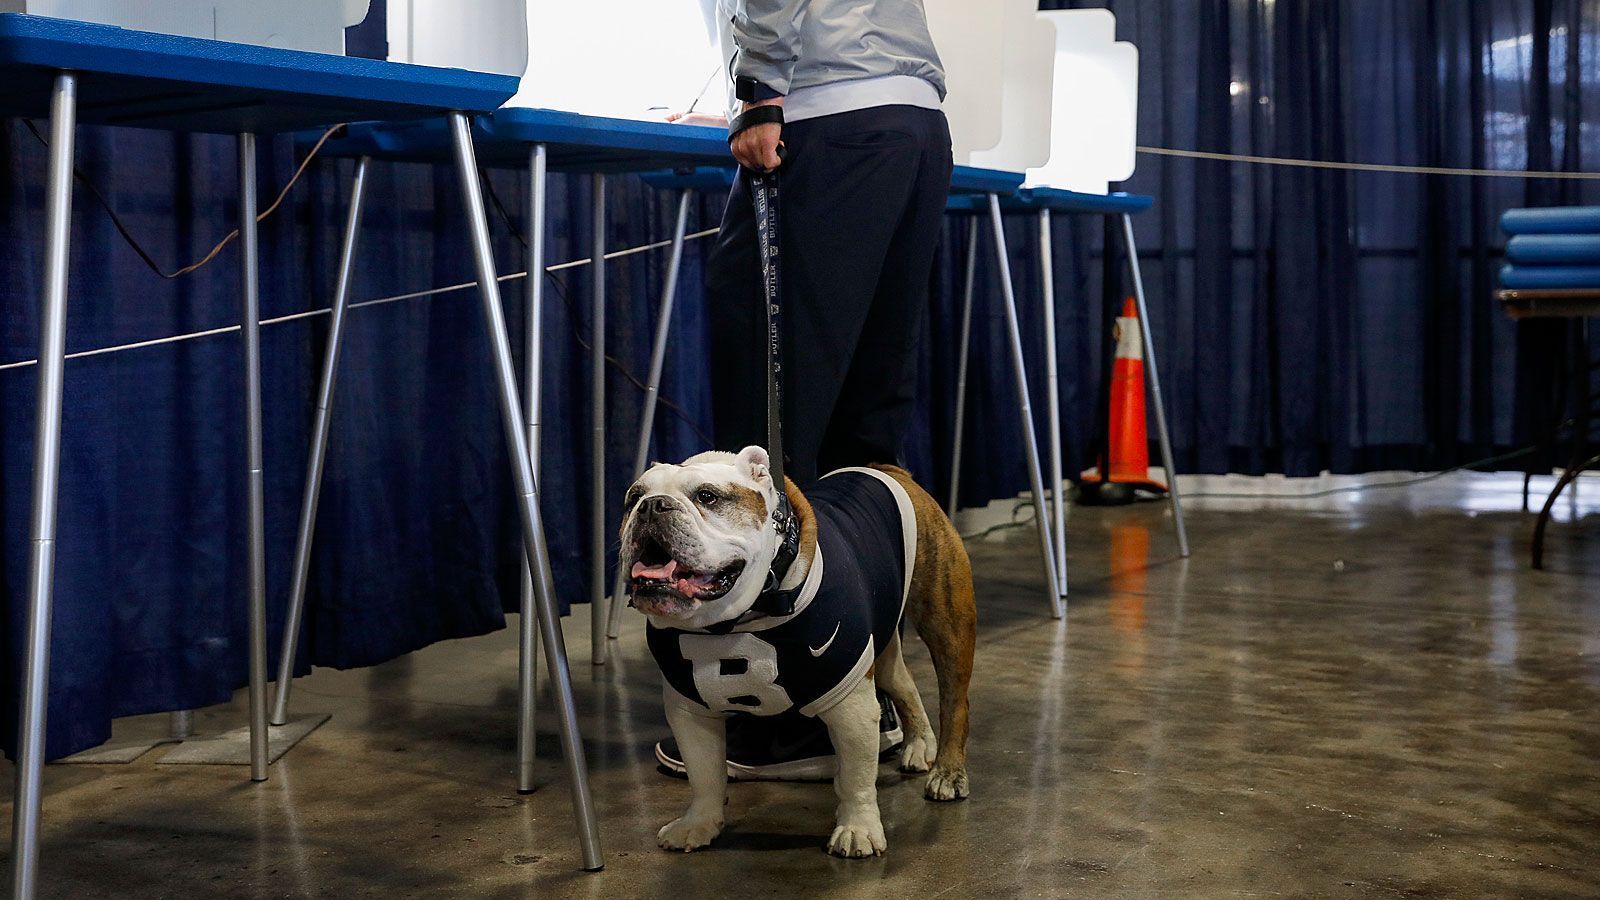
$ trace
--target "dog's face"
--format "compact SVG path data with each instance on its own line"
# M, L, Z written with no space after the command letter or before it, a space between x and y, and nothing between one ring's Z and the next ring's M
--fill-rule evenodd
M765 449L749 446L739 453L709 452L697 455L678 465L656 463L633 484L625 495L619 560L634 607L666 626L698 628L739 617L752 606L762 589L779 542L772 517L777 497Z

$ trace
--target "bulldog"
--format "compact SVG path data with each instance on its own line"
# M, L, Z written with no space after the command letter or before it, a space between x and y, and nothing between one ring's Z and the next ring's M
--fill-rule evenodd
M881 687L897 710L907 734L898 760L901 772L928 773L924 794L931 801L953 801L969 796L966 749L976 618L970 563L959 536L936 502L902 469L887 467L843 469L820 480L804 494L790 481L778 490L764 448L747 446L741 453L703 452L678 465L656 463L625 494L620 556L632 605L646 616L649 647L663 674L666 716L685 763L692 796L686 812L657 831L663 849L690 851L710 845L723 829L726 798L726 717L737 715L771 716L793 709L823 721L838 755L836 826L826 846L830 854L852 858L880 855L887 847L876 795L879 711L874 689ZM929 648L939 683L940 718L937 738L903 657L898 630L904 615Z

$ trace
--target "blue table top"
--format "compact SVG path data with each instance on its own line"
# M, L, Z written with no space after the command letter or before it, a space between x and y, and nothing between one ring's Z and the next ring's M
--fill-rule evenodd
M513 96L519 81L514 77L151 33L90 23L12 13L0 14L0 116L47 116L53 77L63 69L79 73L79 122L172 130L221 133L270 133L321 127L344 121L421 118L453 110L488 111Z
M951 183L951 195L984 195L993 193L1005 196L1013 194L1019 189L1025 179L1024 173L1012 172L958 165L954 167Z
M508 108L474 119L474 139L479 163L489 166L527 168L530 146L539 142L547 145L547 166L554 172L620 173L732 165L724 128L592 116L548 109ZM383 159L432 162L447 161L452 153L448 130L443 120L401 124L365 123L351 127L347 136L327 142L322 153L337 156L366 155Z
M1001 196L1001 210L1008 212L1035 212L1048 209L1053 212L1086 213L1108 215L1137 214L1151 208L1154 197L1119 192L1103 195L1082 193L1054 188L1026 188L1014 194ZM987 212L987 199L981 195L952 195L947 208L953 211Z
M660 189L691 190L715 193L725 193L731 189L738 169L734 166L703 166L688 170L664 170L642 174L642 179L646 184Z

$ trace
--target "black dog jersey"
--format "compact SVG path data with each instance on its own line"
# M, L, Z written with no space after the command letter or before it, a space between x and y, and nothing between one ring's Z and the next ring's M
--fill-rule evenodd
M734 625L731 629L687 630L647 627L648 644L670 690L692 704L718 714L745 713L768 717L793 709L812 717L832 707L859 683L878 654L896 632L910 584L917 534L913 508L906 490L891 477L874 469L841 469L816 482L806 493L817 520L817 550L791 615L760 618Z

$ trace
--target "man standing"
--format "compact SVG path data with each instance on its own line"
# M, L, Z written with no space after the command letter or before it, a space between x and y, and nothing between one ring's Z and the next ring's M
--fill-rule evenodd
M942 110L944 75L928 29L921 0L719 0L719 15L735 98L730 144L736 160L754 170L777 168L779 143L785 145L781 237L784 269L784 431L789 475L800 485L838 467L896 461L911 413L916 342L925 314L934 255L939 240L952 165L950 136ZM765 442L765 312L749 187L739 178L730 196L720 235L707 263L717 446L728 450Z
M761 172L782 166L781 247L783 262L783 429L787 475L801 485L839 467L896 462L912 411L917 339L922 326L952 170L951 139L941 105L945 92L944 76L920 0L716 0L721 42L732 85L730 147L739 164ZM715 430L719 450L766 444L766 315L751 194L741 177L732 190L707 272ZM816 720L780 717L744 720L728 732L729 765L740 777L829 778L834 762L825 731ZM656 747L662 764L683 771L670 740ZM885 730L898 730L886 703Z

